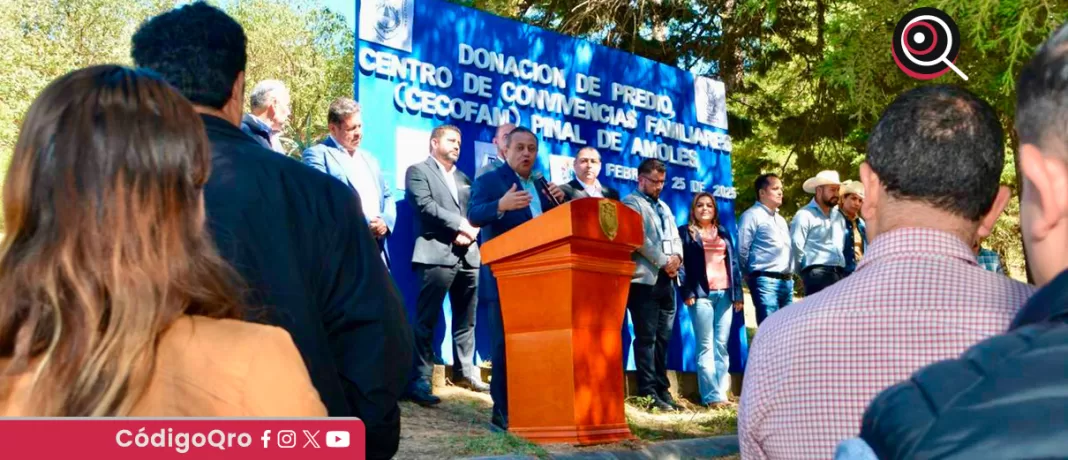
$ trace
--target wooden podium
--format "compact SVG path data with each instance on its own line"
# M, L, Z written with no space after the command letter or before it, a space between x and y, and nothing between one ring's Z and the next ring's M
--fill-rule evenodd
M644 241L640 215L616 200L586 198L566 203L490 241L481 248L482 262L489 264L498 281L506 345L509 432L537 443L597 444L633 438L625 419L621 331L630 282L635 266L630 254Z

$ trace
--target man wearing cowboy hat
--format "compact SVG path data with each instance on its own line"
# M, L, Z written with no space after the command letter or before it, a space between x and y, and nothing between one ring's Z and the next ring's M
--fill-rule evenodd
M802 280L806 296L812 295L840 280L844 276L845 260L842 247L847 232L845 220L838 208L840 185L839 175L836 171L826 170L803 182L804 192L815 195L812 201L796 213L791 223L791 234L794 261Z
M841 197L839 208L845 220L847 233L843 245L843 253L845 260L845 276L851 274L861 260L867 244L866 225L860 213L864 197L864 190L862 182L849 180L842 183L840 191Z

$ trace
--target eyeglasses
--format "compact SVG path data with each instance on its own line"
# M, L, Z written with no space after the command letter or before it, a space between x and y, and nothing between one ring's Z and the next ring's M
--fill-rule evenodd
M641 175L639 177L654 184L655 185L662 185L666 183L666 178L663 180L655 180L649 177L650 176Z

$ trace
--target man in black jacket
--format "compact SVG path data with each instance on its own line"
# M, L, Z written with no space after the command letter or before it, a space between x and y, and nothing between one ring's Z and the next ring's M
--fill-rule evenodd
M331 416L358 416L367 425L367 458L389 458L396 452L399 439L399 415L398 398L407 381L408 367L397 363L410 363L412 340L400 297L378 254L378 247L365 224L358 198L336 180L264 148L240 130L246 62L246 39L242 27L224 12L198 1L147 20L132 37L132 56L137 65L157 71L187 97L201 113L213 148L212 172L204 191L208 224L221 255L238 269L251 288L246 299L252 319L284 327L291 335Z
M1013 322L1008 333L988 339L965 351L961 358L936 363L918 371L911 378L884 391L872 402L864 416L861 436L880 458L1063 458L1068 452L1068 397L1064 397L1068 381L1068 254L1068 143L1068 26L1062 26L1043 46L1018 77L1015 127L1019 135L1018 163L1023 187L1020 206L1022 232L1029 268L1036 283L1045 286L1028 301Z

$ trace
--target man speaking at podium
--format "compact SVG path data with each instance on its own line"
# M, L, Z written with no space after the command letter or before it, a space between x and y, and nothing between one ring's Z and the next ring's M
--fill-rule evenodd
M546 212L564 202L564 193L554 184L547 182L540 173L531 173L537 160L538 138L531 130L518 126L506 136L507 159L505 164L496 169L476 178L472 189L467 219L473 226L480 227L486 242ZM491 424L500 429L507 430L508 421L504 332L496 280L491 271L490 276L479 282L487 284L487 289L492 293L487 302L491 339L491 394L494 404Z

